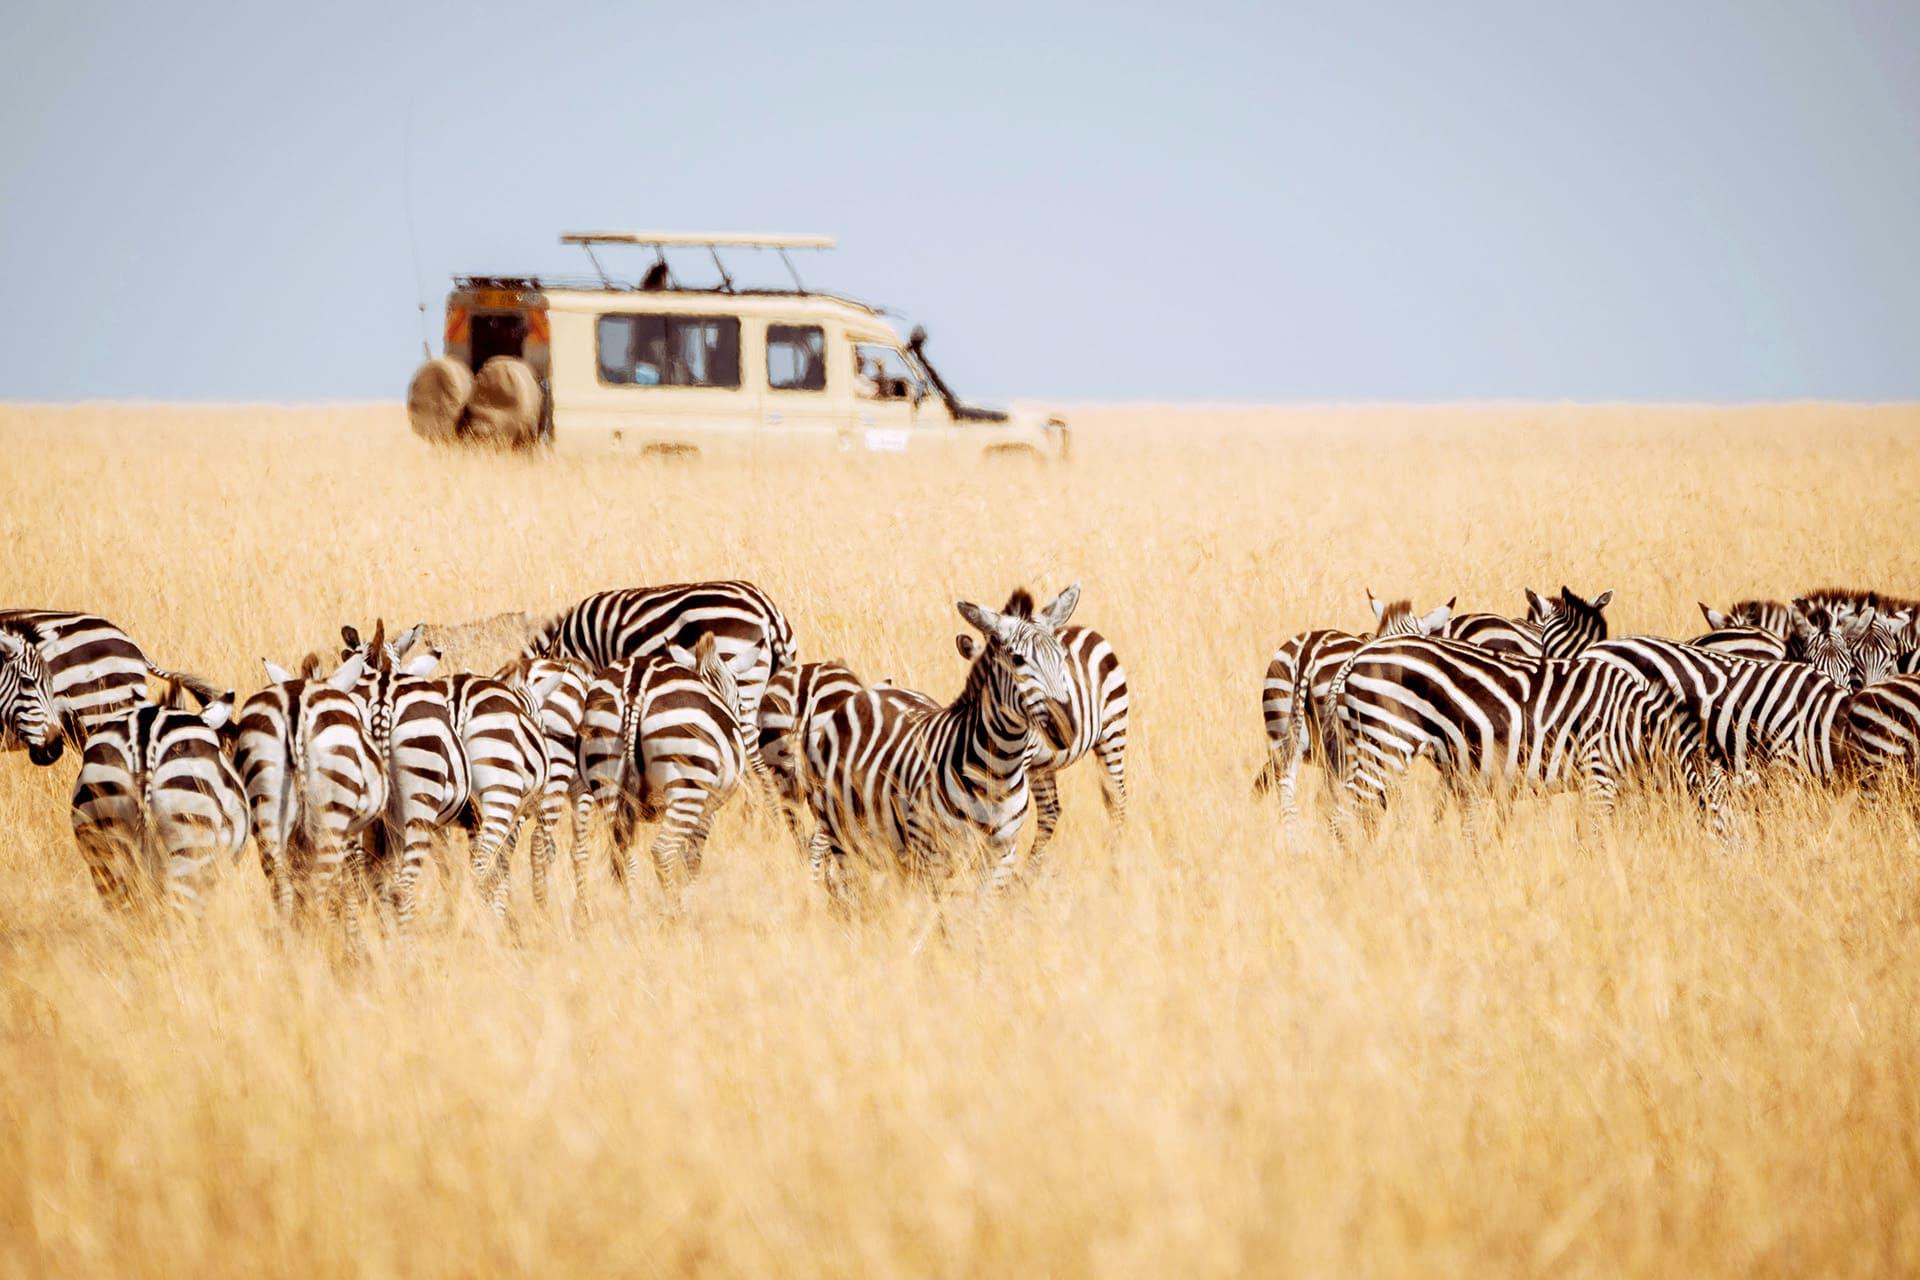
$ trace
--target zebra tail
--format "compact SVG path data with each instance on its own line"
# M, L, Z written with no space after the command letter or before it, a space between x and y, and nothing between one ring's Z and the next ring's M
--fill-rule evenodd
M149 673L170 686L162 705L181 706L176 700L180 689L188 690L205 706L221 693L213 684L193 674L168 670L159 666L143 655L143 661Z
M1345 779L1348 750L1345 727L1339 710L1346 686L1346 675L1351 666L1350 660L1337 675L1323 704L1311 696L1310 678L1303 667L1296 679L1293 715L1305 717L1306 741L1316 745L1320 753L1320 764L1330 787L1338 787Z

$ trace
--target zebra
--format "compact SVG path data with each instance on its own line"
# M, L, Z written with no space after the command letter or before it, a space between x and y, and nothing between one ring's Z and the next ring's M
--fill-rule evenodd
M1764 765L1820 780L1832 779L1837 767L1835 727L1852 685L1852 654L1822 610L1811 640L1810 661L1773 661L1740 657L1654 637L1634 637L1605 641L1590 648L1583 658L1628 671L1650 688L1663 689L1685 704L1706 731L1708 748L1739 782L1755 781Z
M58 610L0 609L0 629L14 632L36 645L48 673L65 742L81 750L95 723L117 717L134 704L148 701L148 675L187 689L204 702L216 697L218 691L203 678L158 667L121 628L97 616ZM30 750L30 758L37 765L51 765L62 753L62 742Z
M782 669L798 662L798 647L786 616L760 588L746 581L731 580L605 591L589 596L542 624L523 646L522 657L572 657L596 667L610 667L628 658L651 656L674 643L690 653L702 634L713 634L721 660L734 672L740 695L734 718L740 726L758 725L759 709L769 680ZM771 796L773 784L758 749L757 735L748 735L749 766Z
M1765 628L1747 625L1728 625L1696 636L1686 642L1688 646L1741 657L1778 661L1787 660L1788 643L1784 636Z
M1036 821L1036 836L1027 854L1028 865L1035 867L1056 829L1060 813L1057 775L1091 751L1102 765L1103 802L1113 826L1124 826L1128 795L1125 756L1128 739L1130 698L1127 674L1107 639L1089 627L1066 625L1054 632L1066 655L1070 695L1062 705L1065 717L1037 739L1028 774ZM1023 588L1014 591L1001 610L1004 616L1031 619L1035 602L1030 592ZM970 662L978 657L983 646L971 633L960 633L954 638L959 655Z
M1473 644L1484 649L1529 657L1542 657L1543 651L1538 629L1525 620L1515 620L1499 614L1484 612L1468 612L1453 615L1436 635L1440 638Z
M832 860L829 888L843 883L848 854L889 853L906 874L937 889L953 845L984 846L991 868L989 886L1002 889L1012 876L1018 853L1017 836L1029 799L1029 765L1043 734L1054 751L1063 750L1073 678L1057 631L1067 623L1081 593L1076 582L1028 619L962 601L956 605L962 617L986 638L959 696L944 708L932 708L893 689L874 689L846 698L810 730L806 743L808 798L818 820L811 861Z
M347 654L365 657L368 668L356 690L367 705L375 736L387 765L393 803L382 833L384 847L376 863L384 876L396 836L402 852L393 896L402 931L411 925L415 888L433 828L458 820L469 832L469 860L477 885L497 918L506 920L512 840L529 804L537 803L545 781L547 755L540 714L541 703L560 683L560 675L546 671L534 686L465 672L434 680L427 675L441 658L437 649L406 657L424 626L419 624L388 645L383 620L364 643L352 627L341 628Z
M361 702L353 695L364 673L364 656L352 656L325 678L318 677L318 655L310 655L299 676L265 662L270 685L244 702L237 718L234 761L248 804L249 820L276 912L283 921L292 922L299 908L319 904L345 915L350 938L357 932L353 888L340 874L358 861L363 836L377 830L390 800L387 771Z
M112 719L97 719L88 737L71 803L71 824L77 844L101 898L126 910L155 888L180 916L198 916L202 878L222 852L237 860L249 831L249 800L239 774L227 756L222 736L234 714L234 694L224 692L193 712L183 700L184 686L174 685L163 704L140 702Z
M1525 593L1529 603L1528 626L1539 636L1541 656L1549 658L1573 658L1592 644L1607 639L1608 627L1603 611L1613 596L1612 590L1603 591L1590 602L1582 598L1563 585L1557 596L1548 599L1527 588Z
M638 823L662 823L650 850L661 886L673 894L699 874L713 818L738 787L747 770L747 742L732 709L740 703L732 676L713 635L702 635L691 654L677 646L600 670L587 688L578 771L587 792L576 806L574 865L577 904L586 909L586 817L595 807L612 818L612 864L615 876L629 896L638 870L632 848Z
M536 908L544 913L548 905L547 880L550 864L558 853L553 831L571 798L579 791L578 764L588 688L595 672L587 664L569 658L543 659L520 658L510 661L495 672L495 678L532 687L551 683L552 691L540 703L539 713L545 757L545 780L538 798L534 844L530 858L531 886ZM517 844L518 830L509 839L509 847Z
M16 631L0 628L0 749L24 744L35 764L50 764L61 755L63 744L59 702L40 647Z
M1756 598L1738 601L1723 612L1700 601L1699 607L1709 627L1716 631L1738 628L1755 628L1772 633L1784 641L1790 640L1793 628L1792 605L1782 601Z
M1580 659L1533 658L1497 652L1453 639L1414 636L1372 641L1357 651L1336 677L1327 716L1307 707L1338 785L1334 827L1342 839L1356 802L1373 801L1361 810L1369 816L1385 808L1395 785L1418 755L1430 756L1472 825L1478 799L1474 780L1507 790L1524 784L1553 789L1581 778L1595 822L1612 811L1620 781L1663 761L1678 767L1689 792L1703 805L1716 836L1725 839L1722 774L1706 751L1700 724L1681 701L1617 668Z
M1298 820L1296 784L1300 761L1314 757L1303 706L1307 697L1325 701L1336 674L1350 656L1368 640L1381 637L1440 634L1451 621L1454 598L1422 615L1415 615L1408 600L1383 603L1368 589L1367 596L1375 618L1375 631L1364 635L1332 629L1316 629L1299 633L1278 648L1270 658L1262 688L1261 708L1268 744L1268 758L1253 782L1256 794L1277 791L1283 819L1290 824Z

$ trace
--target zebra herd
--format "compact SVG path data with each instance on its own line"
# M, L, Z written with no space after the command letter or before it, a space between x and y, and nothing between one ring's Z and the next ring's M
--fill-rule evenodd
M935 886L981 854L990 887L1005 887L1018 866L1017 836L1031 801L1037 824L1029 864L1039 858L1058 822L1057 773L1090 752L1101 761L1108 809L1117 823L1125 814L1128 692L1125 670L1098 632L1068 623L1080 596L1075 584L1041 608L1021 589L999 611L962 601L958 612L974 631L956 642L971 667L960 695L948 703L883 682L869 688L842 662L802 662L789 620L761 589L741 580L598 592L537 627L517 657L492 673L435 673L444 656L419 624L397 635L343 626L338 660L309 654L296 671L265 662L268 685L241 703L199 678L157 667L124 631L96 615L46 610L0 610L0 740L46 766L71 742L83 753L70 811L76 840L99 893L117 906L156 898L191 916L210 869L254 840L277 915L289 921L325 911L357 946L362 905L375 902L403 937L414 928L418 881L436 833L464 828L475 885L496 916L507 918L510 859L531 820L531 892L544 911L559 819L571 807L575 907L585 914L595 817L610 827L612 874L631 894L637 825L659 823L651 851L657 877L671 896L698 874L714 816L749 779L781 815L819 883L839 902L856 891L850 866L892 868ZM158 702L148 698L150 675L167 689Z
M1725 611L1700 606L1711 630L1685 641L1646 636L1611 639L1604 611L1612 592L1587 600L1565 587L1553 598L1527 591L1527 616L1453 612L1453 601L1417 616L1408 602L1372 602L1376 629L1365 635L1321 628L1293 636L1270 659L1261 699L1269 750L1255 789L1276 792L1289 828L1299 821L1295 784L1302 759L1321 764L1333 793L1333 826L1344 840L1357 820L1373 821L1418 757L1429 757L1471 823L1489 797L1503 801L1521 788L1583 788L1596 820L1611 811L1622 781L1679 777L1721 839L1728 839L1727 786L1770 775L1870 786L1891 774L1920 772L1920 602L1846 589L1819 590L1787 602L1748 599Z
M380 903L404 935L414 924L418 880L437 834L463 828L479 894L504 919L512 855L529 820L531 893L544 911L560 821L570 808L574 901L585 912L596 818L610 828L612 875L631 894L637 826L659 824L650 855L669 895L698 875L715 814L746 784L780 815L816 880L835 901L854 893L853 867L888 867L935 886L977 858L989 887L1005 887L1020 865L1016 839L1030 808L1036 821L1028 866L1039 862L1059 822L1058 773L1089 753L1100 761L1106 804L1116 824L1126 815L1129 694L1125 669L1100 633L1073 623L1077 584L1042 605L1022 589L997 610L960 601L967 680L952 701L861 679L842 662L803 662L786 615L751 582L725 581L599 592L550 619L497 672L434 674L444 658L421 624L397 635L345 626L338 660L309 655L296 672L267 662L268 685L241 703L196 677L158 667L121 629L95 615L41 610L0 610L0 740L50 765L70 742L83 752L70 812L76 840L99 892L115 903L158 896L191 913L209 869L254 840L277 912L287 918L323 908L357 938L361 902ZM1728 788L1769 774L1864 786L1920 768L1920 602L1846 589L1702 610L1710 630L1685 640L1609 636L1606 592L1588 600L1564 587L1554 597L1529 592L1523 618L1371 600L1372 631L1302 631L1272 654L1261 695L1269 753L1255 786L1276 792L1287 826L1298 824L1297 771L1309 759L1327 772L1340 838L1385 809L1416 758L1428 757L1470 820L1522 789L1582 788L1598 821L1628 782L1677 778L1719 837L1729 838Z

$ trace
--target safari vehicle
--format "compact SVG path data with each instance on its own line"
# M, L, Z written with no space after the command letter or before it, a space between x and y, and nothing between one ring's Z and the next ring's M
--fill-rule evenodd
M560 238L585 250L595 272L592 278L458 276L447 301L443 355L420 368L409 392L409 417L414 430L428 439L678 453L742 446L809 446L871 452L946 450L1065 458L1068 428L1059 417L975 407L960 400L929 362L924 329L916 327L904 344L881 309L846 297L807 289L787 254L791 250L832 248L827 236L579 231ZM718 250L741 247L775 251L793 279L793 288L736 288ZM652 265L632 284L608 274L594 250L610 245L653 249ZM701 287L682 283L668 265L667 248L706 249L720 277Z

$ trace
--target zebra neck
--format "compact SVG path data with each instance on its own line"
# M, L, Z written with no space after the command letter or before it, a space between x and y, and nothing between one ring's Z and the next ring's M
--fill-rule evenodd
M1000 795L1019 787L1037 744L1031 723L1011 693L1009 677L996 678L993 662L985 656L975 661L962 694L941 714L946 720L941 733L951 744L943 754L946 767L964 781L970 791Z

